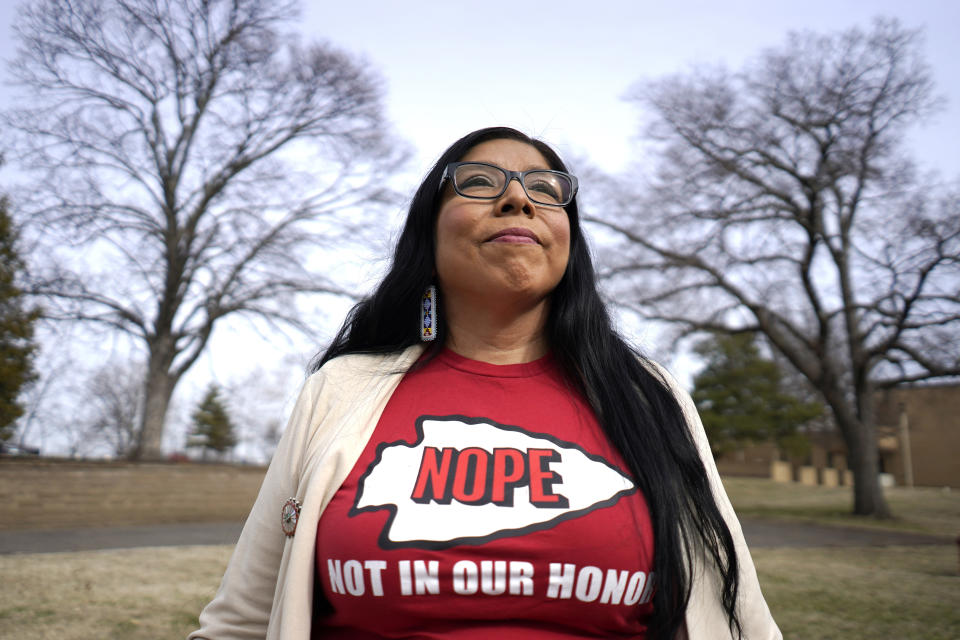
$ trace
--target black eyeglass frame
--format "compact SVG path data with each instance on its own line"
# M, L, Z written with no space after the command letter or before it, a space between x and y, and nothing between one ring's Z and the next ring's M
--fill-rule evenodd
M536 204L547 206L565 207L573 201L578 190L578 179L571 174L561 171L549 169L533 169L521 172L508 170L491 163L472 161L450 162L445 168L439 184L439 192L443 189L445 182L449 180L457 194L463 197L484 200L491 200L501 197L513 179L517 179L529 199ZM454 177L457 168L463 165L481 165L498 169L507 176L502 189L498 194L491 196L481 196L466 194L460 191ZM537 199L528 191L524 181L525 177L532 173L550 173L559 175L569 179L571 186L569 197L564 203L546 202Z

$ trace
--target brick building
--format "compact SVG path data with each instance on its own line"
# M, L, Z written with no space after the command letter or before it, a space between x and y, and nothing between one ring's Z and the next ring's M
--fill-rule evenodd
M898 486L923 486L960 488L960 383L895 388L878 392L875 401L880 470ZM833 428L807 434L811 442L811 451L805 460L792 460L792 479L797 480L805 473L807 478L815 476L821 484L832 484L834 476L840 484L846 484L844 472L847 468L847 451L840 434ZM722 457L717 461L722 473L733 475L766 476L771 473L772 463L781 457L773 444L763 443L750 446Z

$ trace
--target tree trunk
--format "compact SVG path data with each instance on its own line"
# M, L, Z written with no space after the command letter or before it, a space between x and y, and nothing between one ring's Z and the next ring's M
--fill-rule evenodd
M849 452L850 467L854 475L854 505L853 514L858 515L869 515L879 518L890 518L890 511L881 488L879 478L878 452L877 448L875 427L871 419L851 420L837 417L837 421Z
M173 357L172 348L165 350L163 341L159 341L152 346L147 367L144 395L144 408L141 418L137 445L134 449L131 458L137 460L163 460L162 446L166 415L177 379L169 372Z

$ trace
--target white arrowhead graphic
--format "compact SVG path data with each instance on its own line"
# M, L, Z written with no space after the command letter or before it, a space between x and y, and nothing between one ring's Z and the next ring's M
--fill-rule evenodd
M378 456L361 479L352 515L370 509L388 508L392 515L380 537L380 543L384 548L407 547L445 548L457 544L478 544L493 539L550 528L562 521L581 516L595 509L614 504L620 497L633 492L635 487L628 477L602 458L588 454L575 445L553 439L549 434L531 433L518 427L496 424L491 421L460 416L423 417L418 420L419 441L413 445L401 442L378 447ZM529 486L516 486L512 506L491 503L481 504L465 504L455 500L440 505L436 501L416 502L412 499L425 449L429 447L439 450L450 448L460 451L473 448L492 453L495 449L548 449L557 453L547 465L555 480L551 485L552 492L567 498L564 508L545 508L531 503Z

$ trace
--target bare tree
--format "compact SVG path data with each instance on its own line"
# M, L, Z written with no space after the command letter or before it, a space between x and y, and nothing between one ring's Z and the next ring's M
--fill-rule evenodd
M290 390L296 388L298 379L302 379L304 364L293 358L287 358L282 362L271 363L271 367L255 366L249 371L230 380L223 388L224 398L231 408L231 417L239 443L236 451L244 460L260 463L269 462L276 448L285 425L283 419L285 405L290 405L295 398L291 397Z
M18 424L18 447L35 449L39 451L49 450L52 444L50 440L59 425L60 404L67 402L65 390L74 382L77 363L70 348L74 341L73 330L77 325L69 325L45 323L38 326L37 342L44 347L38 351L36 365L39 379L22 395L25 412ZM68 401L75 406L77 401L71 396Z
M107 445L112 453L119 457L128 457L136 446L138 430L143 403L143 387L139 381L143 379L143 366L130 362L109 362L96 369L85 385L85 398L90 432Z
M218 321L230 314L243 314L254 321L309 330L296 311L297 294L345 291L334 269L320 274L310 267L320 249L336 246L372 227L369 219L389 197L386 180L403 158L385 134L380 83L363 63L325 43L302 47L283 30L295 14L293 2L278 0L36 0L20 11L15 27L21 43L11 69L23 93L3 119L21 167L39 177L24 205L44 248L34 259L35 292L51 297L47 310L51 317L93 322L130 335L146 348L145 403L134 457L159 458L168 403L179 380L202 353Z
M672 323L676 337L701 332L760 332L821 394L845 440L855 476L854 513L887 516L889 511L878 482L878 463L872 403L876 388L960 374L960 204L955 187L925 183L899 144L908 128L937 107L929 71L922 58L918 33L879 19L868 33L855 29L836 35L794 34L783 49L768 51L738 74L705 69L641 84L629 98L649 111L648 137L655 146L659 164L644 191L636 175L611 190L603 214L589 217L622 243L605 271L614 296L643 316Z

